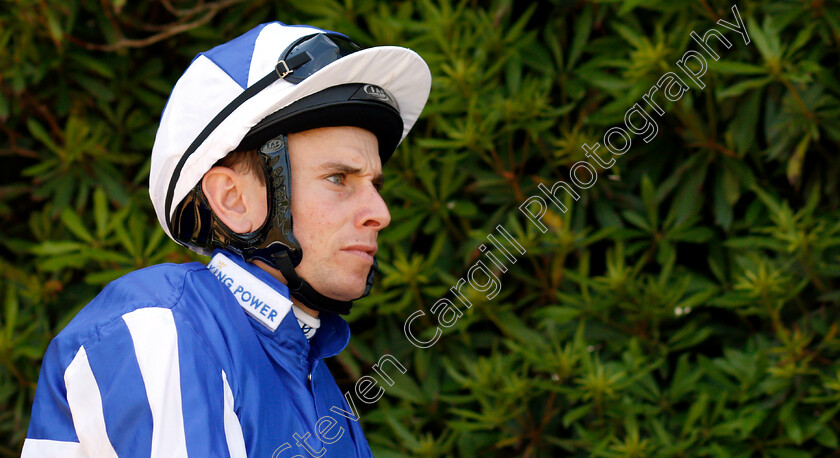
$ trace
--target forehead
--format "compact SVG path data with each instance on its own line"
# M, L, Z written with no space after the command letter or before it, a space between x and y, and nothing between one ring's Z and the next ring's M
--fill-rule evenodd
M288 135L290 157L294 168L304 168L319 167L326 163L342 163L367 172L379 172L381 168L377 137L369 131L357 127L342 126L338 127L326 127L314 129Z

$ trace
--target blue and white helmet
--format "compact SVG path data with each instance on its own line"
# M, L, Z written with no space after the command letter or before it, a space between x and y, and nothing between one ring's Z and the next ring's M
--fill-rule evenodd
M369 93L375 96L381 90L392 98L402 122L402 131L393 147L403 139L417 120L427 100L431 84L431 74L424 60L415 52L404 47L386 46L337 50L334 57L323 58L304 52L295 54L295 48L312 36L331 38L338 42L337 47L356 46L343 35L309 26L288 25L273 22L260 25L239 37L196 56L174 87L162 115L152 152L150 178L150 194L159 222L169 236L178 242L171 230L171 219L176 207L215 163L232 151L240 149L243 140L261 121L300 100L333 87L353 83L365 84ZM190 246L195 252L206 253L201 247ZM294 63L292 57L305 56Z
M289 26L275 22L260 25L240 37L198 55L176 84L164 110L152 153L150 179L150 194L159 222L172 239L201 254L208 254L215 247L230 249L247 261L260 260L281 271L293 296L306 305L317 310L348 314L353 301L340 301L323 295L298 276L295 270L304 253L294 234L291 210L291 179L286 134L321 127L349 125L365 128L377 136L383 165L417 120L429 95L431 80L429 68L420 56L407 48L387 46L362 49L343 35L307 26ZM258 230L244 234L235 233L214 215L201 189L201 179L212 166L231 152L256 150L262 158L267 185L269 216ZM362 297L370 292L376 268L375 259Z

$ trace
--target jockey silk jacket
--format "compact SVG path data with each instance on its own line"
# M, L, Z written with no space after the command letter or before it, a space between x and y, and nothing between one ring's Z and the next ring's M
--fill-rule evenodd
M199 263L159 265L133 272L109 284L50 344L43 361L23 456L104 457L192 456L197 457L272 457L315 456L372 457L351 396L343 396L322 359L340 353L350 341L349 325L337 314L321 313L319 326L314 330L289 299L288 288L260 268L228 252L218 249L208 267Z

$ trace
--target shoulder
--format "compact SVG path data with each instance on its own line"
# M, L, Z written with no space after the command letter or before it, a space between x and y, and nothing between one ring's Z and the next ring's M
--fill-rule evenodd
M102 290L51 342L42 364L28 437L94 444L114 445L111 456L149 456L157 437L166 437L180 448L176 454L186 456L186 435L201 437L195 442L218 448L226 444L216 440L222 420L227 421L227 392L236 392L228 379L233 374L224 339L218 338L221 319L204 311L226 301L219 299L219 282L202 264L194 263L181 265L158 265L134 272L114 281ZM194 454L209 457L210 452Z
M199 306L193 291L202 284L211 289L217 283L203 264L197 263L186 264L162 264L149 267L130 273L108 284L91 302L86 305L54 339L50 346L52 351L57 351L65 362L83 346L92 346L121 329L125 329L127 317L140 317L159 316L162 312L171 314L174 310ZM190 313L179 313L178 316L188 316Z
M118 312L146 306L164 307L170 308L177 304L191 278L200 275L209 273L204 265L200 263L194 262L185 264L163 264L152 266L132 272L108 284L102 291L90 304L88 308L95 309L95 304L107 301L111 303L108 308ZM119 304L119 308L112 305Z

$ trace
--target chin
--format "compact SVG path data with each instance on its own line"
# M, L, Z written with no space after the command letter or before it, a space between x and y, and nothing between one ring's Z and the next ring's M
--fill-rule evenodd
M362 269L357 267L337 264L330 264L329 268L315 269L314 270L297 268L298 276L309 283L311 287L321 294L331 299L341 301L354 301L363 295L367 285L367 280L370 269L369 265Z
M348 301L352 301L360 298L364 294L365 286L367 285L363 285L360 287L356 287L349 289L342 289L343 294L340 294L340 298L337 300Z
M342 301L352 301L361 297L364 293L366 287L367 279L366 277L360 280L355 280L349 283L343 283L323 285L310 285L315 289L331 299Z

